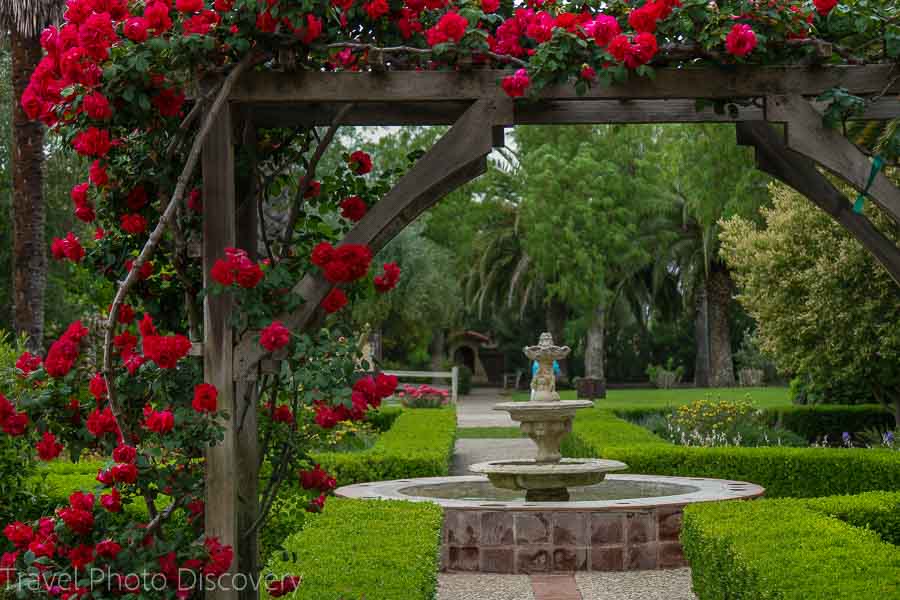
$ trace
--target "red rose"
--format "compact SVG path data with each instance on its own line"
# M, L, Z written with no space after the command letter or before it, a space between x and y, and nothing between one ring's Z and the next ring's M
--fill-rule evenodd
M321 492L328 492L336 487L336 482L334 478L329 475L326 471L321 468L319 464L316 464L313 470L301 470L299 473L300 483L303 488L309 490L315 489Z
M109 407L102 410L98 408L91 412L87 420L86 427L93 436L98 438L108 433L118 433L118 429L116 420Z
M354 195L343 200L340 205L342 216L347 219L356 222L362 219L367 210L367 206L361 197Z
M126 37L132 41L138 43L142 43L148 39L148 24L147 20L141 17L131 17L125 21L123 28L123 32Z
M499 0L481 0L481 6L484 13L490 14L496 12L498 9L500 4Z
M163 117L174 117L179 115L183 104L185 100L185 94L181 91L170 88L164 88L150 101L158 110Z
M322 21L315 15L311 14L307 14L304 19L305 25L298 28L294 29L295 36L299 37L302 43L306 45L311 45L314 41L320 37L323 29Z
M135 213L136 214L128 214L122 215L120 223L121 229L127 233L135 235L143 233L147 228L147 222L146 218L139 214Z
M87 114L89 118L96 120L108 120L112 115L112 110L109 102L105 96L98 92L92 92L83 98L81 106L82 110Z
M63 450L63 446L51 432L44 432L44 433L40 441L36 444L36 448L39 458L43 461L50 461L58 457Z
M78 570L82 570L89 564L93 562L94 558L94 548L91 546L82 544L69 551L67 557L71 564L72 568Z
M90 533L93 528L94 522L94 517L92 513L87 510L69 507L59 509L58 514L67 527L74 533L78 535L86 535Z
M263 33L274 33L278 23L272 14L268 10L257 15L256 24L256 28Z
M221 259L218 259L214 264L211 270L210 274L213 280L223 286L231 286L234 282L235 274L229 262Z
M9 416L0 423L0 426L6 434L12 437L19 437L25 434L29 420L28 415L24 412L19 412Z
M383 264L383 274L375 277L373 281L376 289L380 293L385 293L394 288L399 281L401 273L399 266L396 263L392 262Z
M348 164L351 171L358 175L363 175L369 173L372 169L372 163L370 155L358 149L349 155Z
M339 288L335 288L323 299L321 306L328 313L332 313L336 312L345 306L348 302L346 294Z
M513 98L524 96L525 92L531 84L526 69L518 69L513 75L505 77L501 82L501 87L507 95Z
M130 191L126 200L126 204L131 211L137 211L144 207L149 201L148 195L143 185L139 185Z
M250 289L255 288L262 279L264 274L258 263L247 260L239 266L236 279L239 286L245 289Z
M121 324L130 324L134 320L135 316L135 311L130 305L126 304L121 304L118 311L117 317L117 321Z
M817 12L823 16L827 16L831 11L838 3L838 0L814 0L814 4Z
M260 338L260 343L268 352L274 352L286 346L290 341L290 332L281 321L274 321L262 331Z
M170 9L167 3L162 1L151 1L146 7L144 11L144 16L148 29L153 30L155 35L160 35L172 27L172 21L169 13Z
M110 493L102 495L100 501L102 507L107 511L111 513L119 513L122 509L121 498L117 489L113 488Z
M321 191L321 184L319 181L313 180L308 185L307 189L302 197L308 199L314 198L320 195Z
M80 132L73 138L72 145L77 153L83 156L87 156L102 157L106 156L112 146L108 131L94 127L91 127L86 130Z
M112 466L109 471L112 480L118 483L129 484L133 484L136 482L138 473L136 465L132 463L126 464L117 464Z
M42 363L42 360L40 356L33 355L25 350L15 363L15 367L22 372L22 376L26 377L32 372L40 368ZM3 420L4 410L4 404L7 403L6 399L0 393L0 424Z
M112 540L107 539L100 542L96 545L96 550L97 556L111 560L115 559L122 549L121 545Z
M378 397L383 398L393 395L398 385L398 380L397 376L383 373L379 373L375 379L376 393Z
M657 22L660 12L655 2L649 2L638 8L633 10L629 13L628 20L629 25L637 32L643 32L652 33L656 30Z
M138 277L141 280L145 280L149 278L153 273L153 261L145 261L141 266L139 270ZM135 261L130 259L125 261L125 268L127 271L131 271L133 267Z
M136 448L123 443L122 443L113 450L113 459L116 463L125 464L129 464L135 461L137 454Z
M751 53L757 46L757 38L755 33L749 25L743 24L736 24L729 33L726 38L726 48L727 52L737 57L744 57Z
M172 412L167 410L163 411L156 411L150 405L146 405L144 409L144 427L148 430L160 434L165 434L170 432L174 427L174 416Z
M180 12L187 13L193 13L201 10L204 6L203 0L176 0L175 5L176 9Z
M89 391L98 403L105 398L108 392L106 381L102 374L98 372L94 374L89 383Z
M3 531L4 536L17 548L25 548L34 539L34 533L31 527L21 522L16 521L6 526Z
M107 12L93 12L78 29L78 36L81 47L85 49L90 57L96 61L105 61L109 56L109 47L118 39L114 30L111 17Z
M234 4L234 0L215 0L213 6L214 9L219 12L228 12L232 10Z
M312 264L321 267L323 267L332 260L334 253L334 248L329 242L320 242L313 250L311 254L311 260Z
M154 336L159 335L153 321L153 319L150 313L144 313L143 317L138 324L138 331L142 337Z
M267 590L270 597L281 597L296 590L301 581L301 578L297 576L287 576L279 580L269 583Z
M186 356L192 348L192 344L188 338L179 334L178 335L164 336L153 335L144 337L142 344L144 355L163 369L175 368L177 362Z
M387 14L390 10L387 0L372 0L364 5L364 8L370 20L377 20L381 17Z
M101 164L99 160L94 160L89 169L89 179L92 184L98 187L105 186L108 182L108 176L105 167Z
M274 422L278 422L292 424L296 420L293 413L288 405L278 405L272 413L271 417Z
M204 543L209 555L209 560L203 570L203 574L215 577L222 575L229 570L234 557L233 549L229 546L221 544L217 538L207 538Z
M189 209L197 213L202 213L202 194L200 189L196 188L190 192L188 198L187 205Z
M326 494L322 494L314 499L310 501L306 509L307 512L316 513L320 513L324 509L324 505L326 500Z
M202 383L195 386L194 397L193 396L192 406L195 411L200 413L205 412L215 412L217 409L217 397L218 393L216 387L210 384Z

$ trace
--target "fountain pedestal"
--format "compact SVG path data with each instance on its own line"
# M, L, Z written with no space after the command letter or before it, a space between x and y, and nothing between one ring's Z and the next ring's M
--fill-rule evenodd
M628 466L618 461L591 459L562 459L560 449L562 439L572 431L572 425L577 410L592 407L591 401L562 401L555 388L554 362L568 356L571 348L554 346L549 332L540 336L539 345L524 348L525 356L538 362L538 369L532 380L532 396L530 402L508 402L495 405L493 409L509 412L512 419L520 424L520 429L538 445L536 459L502 460L471 465L470 470L487 476L493 485L500 488L526 491L526 501L568 501L569 495L568 488L591 485L601 482L608 472L624 470Z

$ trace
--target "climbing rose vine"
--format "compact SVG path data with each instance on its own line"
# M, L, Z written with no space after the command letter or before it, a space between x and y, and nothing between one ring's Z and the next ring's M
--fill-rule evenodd
M51 256L113 283L118 296L102 299L108 331L76 321L41 356L24 353L17 359L15 384L0 395L0 432L29 442L39 460L77 459L85 452L104 459L95 490L75 493L51 514L1 525L0 584L13 583L28 597L79 598L188 598L198 596L180 569L212 577L236 568L233 548L204 532L204 452L222 439L224 423L245 417L221 411L221 390L202 381L200 360L190 352L201 337L203 298L228 294L234 301L231 327L263 352L276 353L287 367L259 377L257 413L267 474L260 500L264 507L289 484L309 495L308 510L321 511L336 482L305 454L324 432L345 420L360 420L395 390L395 378L360 376L353 338L339 334L350 318L344 306L371 293L384 293L397 286L401 267L389 262L372 274L373 249L341 241L352 228L364 222L397 173L379 169L367 153L354 149L325 173L317 165L334 132L307 128L263 130L235 147L238 197L256 209L261 240L253 247L226 249L206 273L196 259L204 214L214 214L221 199L204 193L196 164L203 133L236 79L249 70L502 69L497 85L512 98L532 96L550 84L572 84L579 93L634 76L652 77L657 65L895 61L900 50L897 6L866 0L614 0L602 3L477 0L68 0L63 22L41 33L44 55L20 101L28 116L39 120L86 161L85 178L70 191L77 226L52 238ZM294 330L287 315L306 302L295 285L304 277L332 286L319 303L328 327L314 334ZM165 590L148 593L131 575L142 568L164 577ZM290 574L268 586L273 597L289 594L301 581ZM88 590L73 572L91 566L107 574ZM817 54L823 41L834 45L831 56ZM243 535L252 535L264 524L264 515Z

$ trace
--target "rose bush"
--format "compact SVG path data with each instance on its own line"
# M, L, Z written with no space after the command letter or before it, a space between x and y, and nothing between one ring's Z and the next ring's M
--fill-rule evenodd
M372 275L370 248L340 241L386 191L394 172L376 172L371 156L355 150L328 173L315 172L332 135L308 129L260 131L256 143L237 146L238 173L239 197L259 200L262 238L260 248L228 249L209 273L202 273L188 250L201 239L204 202L196 167L202 136L235 78L248 69L282 68L281 57L307 70L365 70L371 65L411 69L512 67L501 87L512 97L524 96L552 83L572 82L579 92L636 74L652 77L652 65L696 62L771 64L802 61L821 39L841 47L829 60L896 59L899 51L896 5L877 1L701 0L611 1L602 6L536 1L501 7L497 0L339 0L303 2L288 0L68 0L64 22L40 35L45 54L20 101L29 117L42 121L91 165L71 195L76 218L87 226L54 237L50 253L115 284L101 348L88 348L88 329L76 320L43 356L21 355L15 380L0 392L0 434L28 445L39 459L77 458L86 451L107 458L94 494L73 494L66 505L38 521L4 523L0 551L0 575L31 597L108 598L135 592L129 573L148 570L165 578L166 590L141 597L186 598L197 594L178 574L179 567L211 576L233 569L233 549L203 532L203 452L221 439L224 420L239 418L219 411L217 389L202 382L199 361L190 355L191 339L201 339L200 301L205 294L231 294L236 304L232 325L240 331L261 331L258 341L267 352L280 352L286 367L258 381L264 484L257 530L280 487L289 480L310 490L309 510L321 510L333 482L304 455L313 438L342 420L358 420L397 386L391 377L358 378L354 345L337 333L345 305L368 294L386 292L396 285L401 271L391 262ZM293 287L307 273L319 274L336 286L321 305L333 326L315 335L289 330L277 317L304 303ZM90 591L72 574L91 565L107 573ZM147 506L147 522L121 519L123 509L137 501ZM289 219L278 227L266 222L266 209L284 209ZM841 49L844 42L863 50L860 58ZM279 592L295 584L284 579Z

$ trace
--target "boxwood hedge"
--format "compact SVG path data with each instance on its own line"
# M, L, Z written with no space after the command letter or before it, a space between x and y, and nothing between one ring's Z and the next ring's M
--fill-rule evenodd
M443 476L448 474L455 439L456 417L452 408L440 409L405 409L395 420L392 427L380 436L371 448L358 452L316 454L314 458L337 479L338 486L361 482L418 477Z
M824 497L804 500L803 505L808 509L832 516L857 527L869 529L877 533L886 541L896 545L900 545L900 492L887 492L877 491L857 495Z
M274 553L268 564L268 572L275 576L298 575L302 577L302 583L296 592L289 597L293 600L320 600L362 598L369 600L422 600L435 598L442 519L442 509L435 504L374 500L351 500L336 498L329 500L324 513L309 516L303 529L286 539L283 551ZM263 600L267 600L269 595L262 593Z
M629 465L629 472L652 474L719 478L749 481L764 486L768 497L815 497L836 494L851 494L876 490L900 490L900 453L886 450L761 447L753 448L717 447L713 448L676 446L666 442L638 426L620 419L608 411L595 409L581 412L575 421L573 433L564 440L563 451L569 457L600 457L622 461Z
M785 499L694 504L686 508L681 536L685 554L691 566L694 591L701 600L739 599L808 600L843 598L858 600L881 600L900 597L900 549L882 540L877 533L857 527L819 511L805 507L803 501Z

